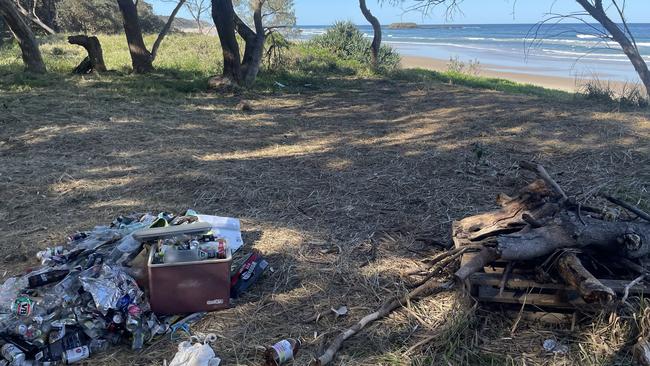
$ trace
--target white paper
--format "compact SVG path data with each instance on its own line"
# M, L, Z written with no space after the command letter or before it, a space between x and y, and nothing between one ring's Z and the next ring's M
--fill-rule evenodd
M211 224L213 235L224 238L228 246L233 254L244 244L241 235L241 225L240 220L233 218L199 214L198 217L200 222L206 222Z

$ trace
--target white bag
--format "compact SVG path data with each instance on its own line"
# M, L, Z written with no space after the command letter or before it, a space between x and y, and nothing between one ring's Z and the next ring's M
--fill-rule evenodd
M217 357L212 348L207 344L196 343L193 345L188 341L184 341L179 344L178 351L168 366L218 366L222 360Z

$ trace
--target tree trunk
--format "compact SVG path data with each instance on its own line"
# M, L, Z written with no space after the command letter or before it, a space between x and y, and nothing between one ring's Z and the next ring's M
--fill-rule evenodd
M242 81L245 85L249 86L253 84L260 69L264 48L265 36L265 32L262 21L262 10L263 0L256 0L254 4L253 13L253 18L255 25L255 31L251 30L235 13L235 24L237 31L245 41L245 49L241 66Z
M46 69L36 40L32 31L20 14L12 0L0 0L0 15L5 21L17 40L21 49L23 61L28 72L41 73L45 73Z
M101 72L107 71L104 61L102 48L98 38L94 36L90 37L83 35L78 35L74 36L68 36L68 43L79 45L85 48L89 56L73 71L78 74L86 74L94 71Z
M173 22L176 16L186 1L187 0L179 0L176 6L173 10L168 19L166 23L160 32L152 47L151 55L152 61L156 59L158 49L160 45L171 28Z
M240 53L239 48L235 34L235 13L233 7L232 0L212 0L212 16L218 33L223 55L223 76L235 84L239 84L241 77Z
M373 68L377 68L379 63L379 53L381 45L382 35L381 25L378 20L370 11L367 7L365 0L359 0L359 4L362 12L367 21L372 25L374 35L373 40L371 45L372 59L372 64Z
M609 32L615 42L619 44L626 55L633 65L645 87L648 97L650 97L650 71L644 60L639 53L638 49L619 27L619 26L610 19L605 12L602 6L602 0L595 0L595 7L587 0L576 0L585 10Z
M153 59L152 55L147 49L144 42L135 3L131 0L117 0L123 19L124 28L127 40L132 61L132 65L134 73L147 73L153 71Z
M0 16L0 48L3 44L5 39L6 27L4 20L2 16Z

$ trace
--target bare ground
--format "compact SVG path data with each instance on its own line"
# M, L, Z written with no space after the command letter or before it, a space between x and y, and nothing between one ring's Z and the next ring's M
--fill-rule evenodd
M254 110L246 114L235 109L239 97L208 94L159 98L145 91L132 98L90 81L19 92L0 91L0 263L9 275L35 263L34 251L62 240L70 232L110 222L114 216L135 211L182 211L190 207L200 212L242 218L246 249L257 248L267 256L274 269L232 309L212 314L194 329L219 335L215 349L226 365L259 365L261 358L255 348L289 336L305 341L296 364L306 364L335 334L375 308L387 297L405 288L407 281L402 275L449 242L450 221L494 207L493 197L500 192L512 193L532 178L516 168L519 159L538 160L579 200L602 205L593 196L603 189L647 208L650 200L650 122L642 113L607 113L597 108L440 84L403 83L380 80L340 80L333 86L282 94L248 96ZM512 321L497 313L486 313L456 293L443 293L404 308L349 341L335 363L341 365L414 364L606 364L629 361L629 348L624 344L626 325L609 317L571 330L520 322L511 333ZM92 364L160 364L174 354L176 346L164 340L136 354L121 348ZM555 337L570 346L567 356L546 355L541 348L542 340ZM348 305L350 315L335 320L329 308ZM432 341L420 347L412 347L428 336ZM309 320L320 313L318 321Z

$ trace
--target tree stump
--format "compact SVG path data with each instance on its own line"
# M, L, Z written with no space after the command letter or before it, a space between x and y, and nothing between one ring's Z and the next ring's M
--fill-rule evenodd
M81 46L85 48L88 54L88 55L72 72L76 74L86 74L94 72L103 72L107 71L104 61L101 45L97 37L93 36L90 37L85 35L77 35L73 36L68 36L68 43Z

